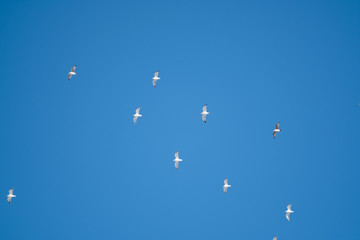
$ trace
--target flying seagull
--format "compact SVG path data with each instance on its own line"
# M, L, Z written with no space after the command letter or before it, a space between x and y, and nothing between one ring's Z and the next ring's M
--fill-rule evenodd
M133 119L135 125L137 121L138 116L139 117L142 117L141 113L140 115L139 113L140 109L140 107L136 109L136 112L133 116L135 117Z
M225 194L227 194L227 188L231 187L232 186L228 184L228 179L227 177L224 181L224 184L223 189Z
M9 195L7 195L7 199L9 203L10 205L11 203L11 199L14 197L16 197L16 195L13 195L13 192L14 188L10 190L9 191Z
M292 203L291 205L290 203L287 207L287 210L285 211L286 213L286 217L289 222L290 220L290 214L294 212L294 211L291 210Z
M68 80L70 80L72 76L73 75L77 75L75 72L76 67L78 66L76 65L74 65L69 73L68 78Z
M205 124L206 122L206 115L210 114L209 113L208 111L207 113L207 104L204 106L203 106L202 110L203 108L203 112L201 113L202 117L202 119L204 122Z
M178 150L175 154L175 159L173 160L175 163L176 170L177 169L179 169L179 162L182 162L182 159L179 159L179 153Z
M277 240L278 235L276 235L273 239L273 240Z
M156 84L157 80L160 80L159 76L158 78L159 71L158 71L156 72L155 73L153 79L152 77L153 81L154 82L152 82L154 87L156 87Z
M277 132L281 132L281 128L280 130L279 127L280 122L279 121L276 125L274 130L273 131L273 138L275 139L276 134Z

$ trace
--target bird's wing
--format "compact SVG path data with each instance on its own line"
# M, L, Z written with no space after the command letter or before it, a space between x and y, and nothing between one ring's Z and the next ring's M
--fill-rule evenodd
M273 240L277 240L277 236L276 235L273 239Z
M227 187L224 186L223 188L225 195L227 192Z
M202 114L202 119L206 124L206 115L204 114Z
M71 70L71 72L75 72L75 70L77 66L75 65L74 65Z
M10 191L9 189L9 195L13 195L13 190L15 189L11 189Z
M140 108L137 108L136 110L136 114L139 114Z
M133 121L135 125L138 117L136 116L135 116L134 115Z
M11 203L11 197L7 197L7 199L9 203L10 205Z
M224 184L228 185L228 179L227 177L224 181Z
M179 158L179 154L178 150L175 154L175 158L178 159Z
M179 162L177 161L175 161L175 166L177 170L179 167Z
M280 122L278 122L275 127L277 129L279 129L279 126Z
M154 78L152 82L154 87L156 87L156 78L155 80Z
M287 207L288 210L291 210L292 203L291 205L290 203Z
M70 73L68 76L68 80L70 80L72 75Z
M203 105L203 109L202 107L204 113L205 112L207 111L207 103L204 107Z
M155 71L154 77L158 77L159 71L157 71L156 73Z
M276 133L274 130L273 135L274 140L275 139Z
M290 212L286 213L286 217L288 221L290 221L290 217L289 219L290 213L288 213Z

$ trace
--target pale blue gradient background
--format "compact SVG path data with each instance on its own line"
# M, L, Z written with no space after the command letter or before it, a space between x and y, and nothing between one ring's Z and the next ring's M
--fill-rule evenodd
M0 5L0 228L0 239L33 240L94 239L230 239L271 239L279 233L279 240L328 239L359 240L360 162L360 1L256 1L2 1ZM201 108L207 102L210 114L206 125L201 120ZM183 161L178 172L173 165L174 153L178 150ZM288 203L293 203L294 214L289 224L284 212ZM139 105L143 116L135 127L132 122L132 116ZM14 186L16 197L10 207L6 200L8 190ZM277 121L281 121L282 132L273 141L272 131ZM79 74L69 82L66 75L75 63ZM223 181L227 176L232 187L226 197L222 191ZM153 73L159 69L161 78L156 89L152 88Z

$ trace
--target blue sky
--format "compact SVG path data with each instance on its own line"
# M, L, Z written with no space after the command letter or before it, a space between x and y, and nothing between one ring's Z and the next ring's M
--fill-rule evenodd
M359 239L360 189L359 162L360 104L360 1L248 1L1 1L0 6L0 178L0 227L0 239L238 239L271 239L279 233L279 239ZM201 107L208 103L209 116L206 125L201 120ZM8 190L13 187L17 196L10 207L6 200ZM293 203L292 222L287 222L284 211L289 203ZM143 116L135 127L132 116L140 105ZM174 168L173 161L176 150L183 160L178 171ZM272 130L279 120L282 131L275 141L272 137ZM226 197L222 191L223 181L228 176L231 186ZM152 78L155 70L161 70L157 88L152 87ZM67 81L67 74L75 63L78 75Z

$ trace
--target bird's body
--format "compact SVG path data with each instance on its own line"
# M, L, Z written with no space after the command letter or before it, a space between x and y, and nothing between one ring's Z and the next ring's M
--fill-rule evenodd
M208 104L204 105L202 109L203 109L203 112L201 113L202 117L202 119L204 122L205 124L206 122L206 115L210 114L211 113L207 112L207 105Z
M7 195L7 199L9 203L10 205L11 203L11 199L14 197L16 197L16 195L13 195L13 192L14 188L10 190L9 189L9 194Z
M157 80L160 80L159 76L158 78L159 71L158 71L156 72L155 73L153 79L152 77L153 81L154 82L152 82L154 87L156 87L156 84Z
M280 122L279 121L276 125L274 130L273 131L273 136L274 140L276 136L276 133L281 132L281 128L280 130L279 127Z
M136 124L138 116L139 117L143 117L141 116L143 115L139 114L140 108L140 107L136 109L136 113L132 116L134 116L133 120L134 124Z
M182 162L182 159L179 158L179 153L178 150L175 154L175 159L173 160L175 163L176 170L177 169L179 169L179 162Z
M68 75L68 80L70 80L73 75L77 75L77 73L75 73L75 70L77 66L75 65L74 65Z
M231 187L232 186L228 184L228 179L227 177L224 181L224 184L223 189L225 194L227 194L227 188Z
M289 222L290 220L290 214L295 212L291 210L292 203L291 205L290 203L287 207L287 210L285 211L286 213L286 217Z

